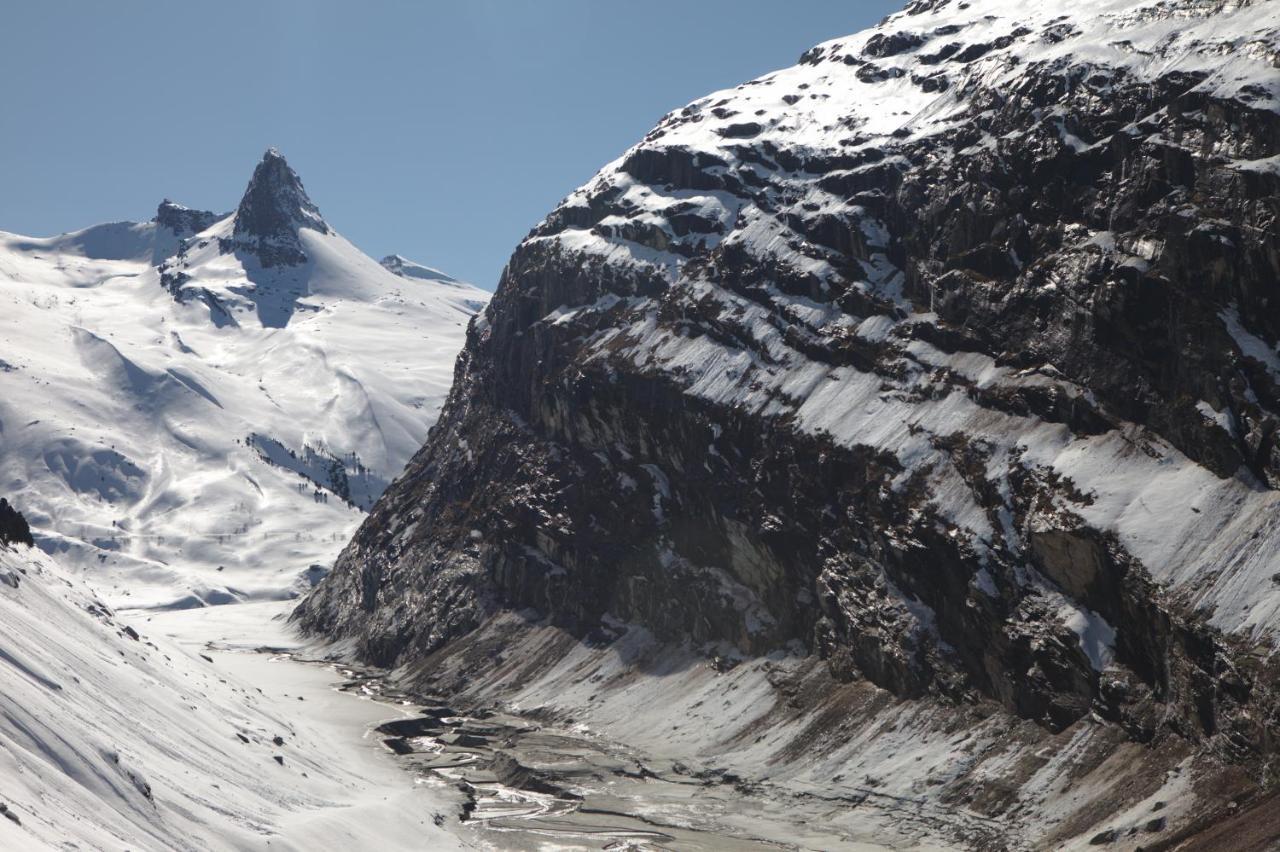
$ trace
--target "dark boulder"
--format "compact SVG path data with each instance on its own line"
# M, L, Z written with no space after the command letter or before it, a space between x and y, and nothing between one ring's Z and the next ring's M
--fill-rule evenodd
M19 512L4 498L0 497L0 544L21 544L33 547L35 543L29 526L24 516Z

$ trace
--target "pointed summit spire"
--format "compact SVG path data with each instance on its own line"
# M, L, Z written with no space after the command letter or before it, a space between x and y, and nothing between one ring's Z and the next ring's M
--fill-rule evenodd
M234 232L237 237L247 237L263 239L290 239L296 237L296 229L305 227L324 233L332 232L316 206L308 197L300 179L275 147L268 149L255 170L237 210Z

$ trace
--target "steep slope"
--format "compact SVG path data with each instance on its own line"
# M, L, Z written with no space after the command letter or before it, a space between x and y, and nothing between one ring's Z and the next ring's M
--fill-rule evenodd
M1280 6L1265 2L1090 0L1070 4L919 0L875 29L815 47L797 65L679 109L551 213L514 252L493 303L472 326L440 424L399 481L385 493L325 581L296 612L306 629L355 640L362 656L427 676L455 654L475 664L462 685L498 664L464 649L483 646L531 679L553 658L521 656L519 629L486 646L495 614L508 608L600 643L642 624L662 643L688 643L729 660L787 649L820 655L837 681L865 679L901 697L994 706L1064 735L1042 753L1052 755L1097 720L1141 743L1190 742L1261 777L1276 719L1269 658L1250 646L1274 641L1280 607L1276 427L1280 413L1277 205L1280 178ZM899 767L901 784L930 784L918 770ZM776 706L818 707L780 690ZM810 730L836 736L838 712ZM942 781L930 795L961 795Z
M41 547L92 573L113 604L183 606L288 594L294 585L314 582L361 518L424 440L445 394L466 324L488 294L462 283L406 282L363 254L326 224L284 158L272 150L259 163L237 212L222 217L164 202L152 223L104 225L46 240L0 233L0 482L25 507Z
M329 842L350 843L357 837L392 849L423 841L443 850L458 845L431 823L429 808L453 810L447 797L432 798L382 760L373 744L361 748L359 724L347 734L332 729L351 722L349 709L370 703L328 691L337 674L314 670L321 686L312 689L295 671L279 672L266 693L229 672L222 655L202 646L190 651L152 633L139 616L121 616L39 550L0 545L0 780L0 849L13 850L84 848L99 850L314 849L318 832ZM374 716L396 717L393 708L373 709ZM315 724L315 717L339 719L332 727ZM297 701L305 691L313 706Z

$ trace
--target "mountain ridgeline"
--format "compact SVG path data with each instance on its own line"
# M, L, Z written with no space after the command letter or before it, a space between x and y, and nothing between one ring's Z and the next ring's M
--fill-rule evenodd
M310 566L329 563L377 497L421 445L443 402L467 321L485 304L489 294L439 272L409 279L368 257L329 226L282 154L270 148L256 165L235 211L218 215L165 200L149 222L116 222L42 239L0 232L0 284L7 306L0 313L0 479L23 512L41 549L78 569L90 570L112 604L175 608L296 594L316 576ZM401 270L430 269L400 258Z
M294 615L308 631L351 641L364 660L417 670L507 610L597 644L635 627L726 660L790 651L822 657L835 683L866 680L898 697L989 706L1056 732L1097 717L1134 742L1174 736L1249 766L1280 733L1270 664L1253 650L1279 627L1280 353L1280 7L1268 3L1088 1L1067 5L919 0L870 31L814 47L794 66L680 108L548 215L515 250L489 308L471 324L446 406L426 445L379 500L331 572Z

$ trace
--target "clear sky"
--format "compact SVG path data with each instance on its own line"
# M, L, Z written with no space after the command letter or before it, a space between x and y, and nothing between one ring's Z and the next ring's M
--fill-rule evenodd
M150 0L5 0L0 40L0 230L45 236L104 221L150 218L162 197L218 212L233 209L261 153L272 144L284 153L331 224L373 257L400 253L491 289L513 246L555 203L639 138L666 112L712 91L793 63L812 44L860 30L904 4L879 0L455 0L451 1L221 0L216 3Z

